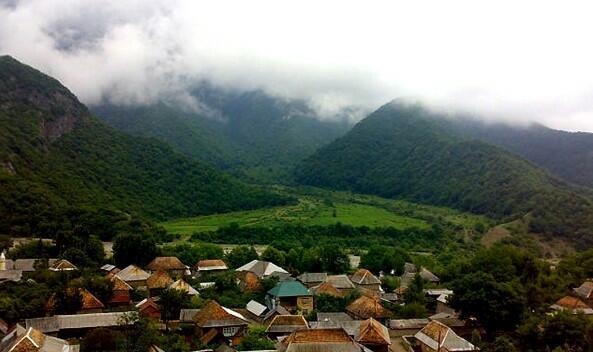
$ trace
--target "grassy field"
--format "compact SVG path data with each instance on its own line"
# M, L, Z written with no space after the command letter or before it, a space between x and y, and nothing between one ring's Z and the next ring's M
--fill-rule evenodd
M390 200L377 197L341 192L331 192L323 190L306 188L308 189L282 189L299 198L299 203L294 205L197 217L171 220L162 224L169 233L190 234L196 232L212 231L235 222L240 226L254 227L259 226L275 226L292 223L306 225L327 225L339 223L355 226L384 227L389 226L400 229L415 227L421 228L430 226L436 218L442 219L466 227L472 227L478 222L488 223L489 220L483 217L455 211L447 208L427 206L399 200Z
M425 227L429 224L420 219L399 215L382 208L369 205L346 203L335 203L329 206L320 200L308 197L302 197L297 205L228 213L215 215L173 220L162 224L168 232L186 234L190 234L194 232L215 230L219 227L235 223L241 226L275 226L290 223L294 223L306 225L330 225L338 222L355 226L391 226L396 228Z

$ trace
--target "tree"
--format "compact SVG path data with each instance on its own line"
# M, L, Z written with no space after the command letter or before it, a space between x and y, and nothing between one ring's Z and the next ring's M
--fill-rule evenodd
M260 259L257 253L253 247L243 246L237 246L227 254L226 259L227 257L227 264L232 268L237 268L253 260Z
M178 318L182 308L189 306L190 300L189 295L184 291L173 289L166 289L161 292L160 297L158 303L161 309L162 318L168 331L168 323L170 320L174 320Z
M205 259L220 259L224 257L224 253L221 247L217 245L207 243L195 245L195 244L184 243L173 246L167 246L163 248L163 254L167 255L176 256L184 263L188 263L195 264L199 261Z
M264 251L261 256L261 259L265 261L271 262L275 264L280 266L284 266L285 264L285 257L286 259L285 253L271 246L268 246Z
M404 302L407 304L416 303L422 305L426 305L426 299L424 291L424 281L421 276L417 273L412 280L404 294Z
M95 352L112 351L116 351L117 345L117 340L120 339L119 333L105 328L97 328L89 331L81 341L81 352Z
M348 257L346 253L338 247L330 244L321 246L318 251L318 258L320 265L321 270L325 272L338 273L342 273L347 272L350 268L350 262Z
M487 345L484 349L485 352L516 352L518 351L509 337L502 335L504 336L498 336L491 344Z
M383 272L388 274L393 271L395 275L401 275L403 272L405 262L410 260L409 255L404 251L398 248L379 245L372 245L366 253L361 256L361 261L360 266L369 270L375 273Z
M123 234L116 237L113 246L113 255L116 265L122 268L131 264L135 264L140 266L144 266L150 262L155 257L159 255L159 251L154 241L139 234Z
M149 319L140 317L136 311L131 313L128 313L121 317L118 324L122 333L122 339L119 341L117 351L126 352L144 352L148 351L151 345L157 342L158 334L158 329L155 322L154 322Z
M266 328L264 326L252 325L248 327L248 330L238 347L238 351L271 350L275 348L274 342L267 338L265 332Z
M461 312L462 318L467 318L473 316L483 325L489 334L493 334L498 331L506 331L513 330L521 320L523 315L525 306L524 297L512 283L502 282L498 282L492 275L482 272L476 272L464 276L452 282L452 288L455 293L451 298L449 303L451 307Z

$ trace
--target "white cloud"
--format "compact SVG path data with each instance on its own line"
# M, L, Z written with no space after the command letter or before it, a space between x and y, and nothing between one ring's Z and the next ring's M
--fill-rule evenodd
M187 100L187 88L196 80L207 79L219 85L245 89L260 88L275 95L306 99L327 116L349 104L372 110L392 98L409 97L439 107L477 112L489 118L516 121L536 120L558 128L593 131L593 48L590 43L592 4L586 1L496 1L384 1L362 2L341 0L285 2L275 1L107 0L0 0L0 53L10 54L57 77L87 103L95 103L104 98L115 102L144 103L163 97Z

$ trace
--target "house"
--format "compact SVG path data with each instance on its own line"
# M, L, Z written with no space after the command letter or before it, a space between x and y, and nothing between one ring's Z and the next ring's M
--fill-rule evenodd
M341 312L317 312L317 321L320 322L327 322L331 321L333 322L348 321L352 321L353 319L347 313Z
M459 336L449 327L437 321L430 321L427 325L414 335L414 337L420 346L420 352L433 352L472 351L479 351L479 348Z
M177 257L171 256L164 257L157 257L152 260L145 268L152 273L159 271L166 271L170 276L178 278L184 276L187 269L186 265L181 262Z
M360 320L364 320L369 318L373 318L380 321L385 322L392 316L391 312L382 306L379 299L363 295L357 299L350 304L346 308L347 313L355 319Z
M382 290L381 285L381 281L374 275L370 271L366 269L361 268L356 271L350 278L350 279L354 284L357 287L377 292L381 292Z
M146 285L148 289L150 296L159 296L162 290L167 288L174 282L167 272L159 270L150 275L146 281Z
M261 318L263 318L268 309L266 306L254 300L250 300L246 305L246 309L254 318L258 320Z
M271 310L269 310L266 312L261 320L261 322L265 324L269 324L273 318L279 315L289 315L290 313L287 309L280 305L278 305L275 309Z
M169 287L170 289L174 289L185 292L189 295L191 296L195 296L199 295L198 291L187 283L187 282L182 279L179 279L171 284Z
M362 352L366 349L359 344L341 328L333 328L329 329L319 329L297 330L292 333L281 341L278 346L278 352L308 352L313 351L334 352Z
M462 337L466 338L471 337L474 331L478 331L482 333L486 333L481 326L480 326L475 318L471 318L466 320L461 319L457 313L451 313L441 312L430 316L428 319L430 321L437 321L447 326L453 330L457 334Z
M56 315L49 317L27 319L25 322L27 328L33 328L43 333L64 338L80 338L85 336L88 331L97 328L116 328L125 323L125 315L129 315L133 312L108 312L104 313L83 314L67 315ZM128 323L133 324L132 320Z
M424 290L425 294L430 297L436 302L435 309L435 313L446 313L455 314L455 310L448 305L448 301L449 297L453 294L453 290L443 289L427 289L429 290Z
M52 264L49 268L50 271L60 272L77 270L78 268L73 264L67 260L65 259L58 259L57 261Z
M180 312L179 322L182 323L192 323L193 325L195 315L201 310L199 309L181 309Z
M23 270L15 270L11 269L9 270L0 270L0 283L11 281L13 282L17 282L21 281L23 272L21 271Z
M25 328L18 324L16 328L3 338L0 341L0 352L78 352L81 347L78 345L71 345L65 340L43 334L43 333L33 328Z
M311 288L315 286L317 286L325 282L327 278L327 273L305 273L298 276L297 279L305 285L306 287Z
M372 351L379 352L388 352L391 341L388 328L376 320L372 319L372 318L364 320L352 320L351 318L347 320L337 320L340 318L333 320L328 319L321 321L311 322L311 328L316 329L320 329L341 328L358 343Z
M196 326L196 333L201 343L205 345L217 343L228 342L232 345L238 344L244 334L249 322L243 315L225 307L221 306L218 302L211 300L194 316L194 322Z
M254 273L249 271L246 271L237 273L238 277L238 281L239 289L243 292L257 292L260 288L260 280L258 276Z
M573 289L575 295L582 299L586 304L592 305L593 303L593 280L587 280L577 288Z
M120 271L115 265L109 264L103 264L105 265L101 266L100 270L106 274L104 275L111 276L112 276L116 274Z
M258 260L254 260L236 269L237 272L251 272L255 274L259 279L266 278L272 276L276 273L277 274L285 274L290 275L287 271L273 263L265 261Z
M347 295L353 291L356 287L347 275L329 275L325 281L330 284L334 287L343 295Z
M576 314L581 313L587 315L593 315L593 309L585 303L580 299L576 297L569 296L565 296L554 303L550 308L555 311L567 311Z
M374 352L388 352L391 341L387 327L372 318L369 318L361 323L357 333L354 337L357 342Z
M306 315L314 309L313 302L313 297L306 287L300 281L281 281L276 284L276 286L268 291L266 297L266 305L272 311L277 305L281 305L291 311L299 311Z
M146 281L150 277L149 273L136 266L132 264L115 274L118 277L127 283L132 287L136 289L145 289L147 285Z
M312 294L317 296L322 294L329 295L335 297L341 297L343 296L341 292L329 282L324 282L320 284L309 289L309 290Z
M200 260L193 268L196 276L207 274L215 274L227 271L228 267L224 261L219 259L209 259L207 260Z
M82 314L95 313L101 312L103 308L105 308L104 304L100 300L87 290L84 288L68 288L67 291L69 295L79 294L81 301L81 306L78 313ZM46 311L49 313L54 313L56 306L56 297L54 293L49 299L45 306Z
M123 306L131 304L131 297L130 293L133 289L131 286L117 276L113 276L111 279L113 286L112 290L113 294L109 302L109 305L114 306Z
M274 340L281 336L286 336L297 330L309 329L308 323L302 315L276 315L266 329L267 336Z
M395 303L399 301L399 299L400 299L398 294L394 292L390 293L383 293L380 295L380 299L385 302L391 303Z
M140 316L153 319L157 321L161 319L161 313L160 306L156 302L154 298L146 298L141 301L135 305L136 310L137 309Z
M389 321L389 325L390 336L395 337L410 336L415 334L427 325L431 321L428 319L422 318L420 319L394 319Z
M421 267L419 268L415 265L411 263L405 263L404 268L404 272L400 278L400 285L403 287L407 287L418 273L422 279L428 282L432 283L436 283L441 282L439 278L427 269Z
M38 258L32 258L18 259L14 260L6 259L4 251L0 255L0 271L19 271L24 273L36 271L38 267L43 267L47 268L54 264L58 259L52 258L48 259Z

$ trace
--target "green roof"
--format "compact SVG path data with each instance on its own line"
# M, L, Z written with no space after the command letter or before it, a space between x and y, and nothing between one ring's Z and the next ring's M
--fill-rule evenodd
M303 284L298 281L283 281L278 283L275 287L268 291L268 295L269 294L276 297L284 297L305 296L309 296L311 295L307 288Z

